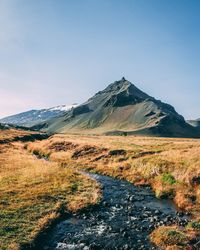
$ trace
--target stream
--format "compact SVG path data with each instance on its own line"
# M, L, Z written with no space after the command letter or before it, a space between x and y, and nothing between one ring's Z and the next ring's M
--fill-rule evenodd
M187 222L187 216L180 212L178 212L172 202L168 200L161 200L157 199L149 187L137 187L128 182L97 174L88 174L102 185L103 195L101 202L97 205L81 211L75 214L69 215L67 219L59 223L50 230L45 238L37 249L46 250L78 250L107 249L111 250L118 249L148 250L159 249L151 244L148 236L155 227L163 225L169 225L175 223L181 225L185 225Z

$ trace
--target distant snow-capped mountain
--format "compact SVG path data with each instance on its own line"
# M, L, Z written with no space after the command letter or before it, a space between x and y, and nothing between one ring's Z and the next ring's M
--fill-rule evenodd
M195 119L197 120L188 120L187 122L194 127L199 128L200 128L200 119Z
M63 105L57 106L47 109L36 110L32 110L24 112L14 115L9 116L2 119L0 119L0 122L5 124L11 124L19 126L30 127L34 126L39 123L44 122L50 119L54 118L58 116L62 116L65 112L77 106L77 104L74 104L70 105Z

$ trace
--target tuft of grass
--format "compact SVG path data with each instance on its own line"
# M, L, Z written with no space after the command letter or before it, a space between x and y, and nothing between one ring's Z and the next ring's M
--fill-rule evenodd
M200 218L196 218L198 219L195 219L188 223L187 228L188 229L196 231L199 233L200 233Z
M175 195L175 188L174 184L176 184L176 181L174 177L169 173L165 173L156 177L152 180L152 185L154 192L155 190L156 197L161 198L167 198L165 197L173 198Z
M173 175L169 173L164 173L162 176L162 181L165 185L166 184L172 185L176 183L176 181Z
M183 183L178 183L176 186L176 193L174 199L175 202L178 206L180 208L183 210L194 211L195 214L200 212L199 209L200 208L198 202L196 202L196 190L192 188L192 187L187 184Z
M165 173L156 177L152 180L152 187L155 192L156 196L156 197L161 198L167 198L165 197L173 198L175 195L175 185L176 181L172 175L168 173Z
M164 249L167 250L191 250L190 246L186 247L188 246L184 247L186 246L179 246L175 245L173 246L168 246Z
M156 229L151 233L150 238L153 243L157 246L165 247L170 246L186 246L189 242L189 238L187 234L182 231L178 228L176 227L164 226Z

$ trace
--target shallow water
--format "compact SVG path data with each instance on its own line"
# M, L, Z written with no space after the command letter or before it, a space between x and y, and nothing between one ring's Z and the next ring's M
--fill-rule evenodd
M64 250L110 249L129 249L138 250L143 249L147 250L158 249L150 244L148 236L155 227L161 225L169 225L175 222L181 224L187 223L187 219L183 216L179 217L173 204L173 203L168 200L160 200L156 198L150 188L146 187L136 187L125 181L115 179L110 177L94 174L90 174L90 176L96 179L102 185L103 193L103 197L101 202L93 207L70 216L65 220L53 227L38 249L49 250L51 249Z

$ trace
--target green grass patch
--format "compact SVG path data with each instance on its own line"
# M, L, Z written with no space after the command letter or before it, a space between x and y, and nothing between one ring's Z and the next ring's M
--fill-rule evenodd
M190 229L197 231L200 231L200 218L198 219L196 219L188 223L187 228Z
M172 174L168 173L164 173L162 176L162 181L163 183L172 185L176 183L176 181Z

